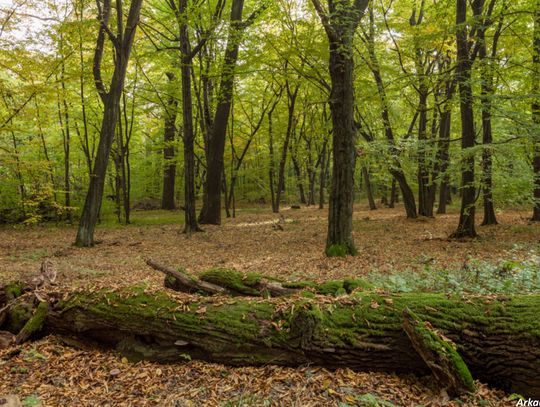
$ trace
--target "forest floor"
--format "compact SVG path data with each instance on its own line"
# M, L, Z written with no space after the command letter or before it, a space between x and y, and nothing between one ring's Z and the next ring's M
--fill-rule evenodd
M151 258L165 265L184 268L194 275L212 267L231 267L245 272L253 271L290 280L323 280L425 270L460 269L475 261L497 264L506 261L524 261L536 255L540 248L540 225L529 224L527 212L505 211L498 214L500 225L478 228L481 237L475 240L457 241L447 239L457 224L458 214L441 215L433 219L406 220L402 208L369 211L358 205L354 215L354 235L359 254L355 257L327 259L324 254L327 212L314 208L284 209L285 230L275 230L279 216L262 209L239 209L237 219L225 219L222 226L204 226L205 232L187 236L181 233L183 212L134 212L132 225L124 226L106 224L97 229L97 239L101 242L93 248L82 249L72 246L76 228L67 226L4 227L0 229L0 281L27 279L38 272L40 264L46 257L54 263L60 284L68 286L116 287L142 282L162 288L163 276L146 266L145 260ZM346 369L334 372L312 367L294 369L270 366L261 368L234 368L194 361L183 365L129 364L115 353L73 349L62 343L59 338L49 337L23 346L17 356L5 357L12 349L0 353L0 395L16 393L26 400L26 405L75 406L83 405L236 406L268 406L272 405L305 406L388 405L375 403L384 400L401 406L430 405L477 405L492 406L515 405L506 395L481 385L478 393L469 400L451 402L434 388L430 380L382 374L358 373Z

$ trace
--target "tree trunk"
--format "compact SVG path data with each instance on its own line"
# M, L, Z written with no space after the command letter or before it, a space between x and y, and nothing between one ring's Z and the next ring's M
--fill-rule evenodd
M102 200L106 174L110 153L115 134L116 125L119 117L119 104L123 89L129 57L141 10L142 0L132 0L126 25L125 32L118 32L116 39L122 38L116 53L115 66L109 91L105 91L101 76L101 60L103 55L105 38L106 34L105 29L101 27L98 37L94 60L94 72L96 85L104 105L104 109L97 152L92 170L89 186L80 221L75 244L86 248L94 245L94 231L100 211ZM103 6L103 10L106 15L101 18L103 24L108 24L110 15L110 1L106 0ZM123 26L123 22L116 22L119 28ZM117 6L121 8L123 4L118 0Z
M352 56L345 50L341 49L342 45L330 43L330 74L332 82L332 88L330 98L330 104L333 127L333 155L332 182L329 203L329 213L327 243L327 254L331 255L334 248L338 248L340 253L356 255L356 248L354 244L352 233L352 224L354 196L354 174L356 153L355 146L356 130L354 124L354 92L353 80L354 62Z
M482 226L489 225L497 225L497 221L493 201L493 190L492 159L491 144L493 140L492 134L491 113L491 101L488 99L493 96L492 78L485 77L482 82L482 92L483 98L481 99L482 109L482 125L483 143L484 149L482 155L482 173L483 183L482 187L484 215L482 223ZM486 67L485 69L490 69Z
M115 348L132 361L147 360L162 362L181 362L192 358L231 365L262 365L271 364L293 366L312 364L331 369L346 367L361 371L429 374L429 369L415 349L402 327L402 311L406 308L439 332L457 344L457 350L475 378L510 392L515 392L527 397L540 398L540 323L536 315L540 305L540 295L497 298L492 296L464 298L439 294L404 293L397 296L358 292L349 297L327 298L324 302L303 298L280 302L241 298L225 301L221 297L215 301L190 296L181 300L164 292L147 292L145 285L114 290L82 291L48 296L48 311L40 334L55 334L75 336L82 340ZM11 304L6 324L28 305L29 296ZM19 326L19 331L32 315L27 309ZM31 307L36 308L39 302L32 299ZM40 310L47 310L47 306L42 304Z
M269 178L269 183L271 199L271 204L272 212L275 213L280 212L276 201L276 193L274 188L275 182L274 183L275 175L275 157L274 150L273 127L273 114L274 108L268 113L268 117L269 151L269 168L268 172Z
M291 150L291 158L293 163L293 167L295 174L297 182L297 186L299 193L299 197L300 203L305 205L308 204L305 193L304 188L301 169L297 158L294 152ZM309 174L309 188L310 186L309 195L309 205L312 201L312 176L313 175Z
M482 187L484 215L482 225L497 225L497 221L493 201L493 162L491 149L493 140L492 129L492 98L495 92L494 79L494 69L495 59L497 55L498 41L502 32L503 22L502 16L493 37L490 54L488 58L485 29L479 31L480 50L479 51L481 66L481 98L482 130L483 140L482 167Z
M172 93L172 87L170 87L168 99L165 114L164 145L163 153L164 163L163 187L162 202L162 209L171 210L176 209L175 198L175 187L176 173L175 150L176 122L178 102ZM175 78L173 73L167 73L169 83L173 82Z
M449 177L447 172L449 167L449 153L450 143L449 143L451 124L451 107L449 102L445 104L445 109L440 116L440 122L438 148L438 153L440 179L439 198L437 214L445 214L450 192Z
M367 196L370 209L371 210L376 210L377 208L374 197L371 183L370 178L369 171L365 165L363 165L362 168L362 173L366 188Z
M428 146L427 131L427 102L428 92L423 85L420 94L420 109L418 135L418 180L418 213L420 216L433 217L433 206L431 201L430 203L430 178L427 161L427 155L426 151Z
M392 181L390 196L390 200L389 205L390 208L394 208L395 206L395 204L398 200L398 195L397 184L395 178L393 178Z
M380 99L382 104L381 115L385 130L385 136L389 143L390 149L391 161L389 171L399 184L402 193L404 206L407 218L417 218L416 200L413 192L408 183L400 162L397 158L399 152L396 146L395 138L390 118L390 112L385 88L381 74L377 56L375 52L374 33L375 32L373 11L370 7L370 25L368 47L370 62L370 68L376 83Z
M200 216L200 223L221 225L221 201L222 179L224 172L224 151L227 126L232 104L234 81L234 72L238 57L241 38L246 25L242 23L242 14L244 6L244 0L233 0L231 6L230 27L221 75L221 80L217 107L208 146L208 153L207 172L205 182L205 193L203 206Z
M325 192L326 180L330 158L329 154L327 151L328 139L324 139L323 148L321 154L321 164L319 178L319 209L323 209L325 200Z
M278 213L280 207L282 194L285 189L285 176L287 156L290 140L295 130L296 120L295 115L296 102L300 86L298 83L293 90L291 87L287 79L286 86L288 101L288 115L287 128L282 148L281 157L278 170L278 180L275 192L276 199L275 200L275 207L273 211L274 213Z
M457 82L459 87L462 134L461 146L462 148L462 198L459 223L457 229L451 236L455 238L472 237L478 236L475 229L475 211L476 189L474 184L475 180L475 160L474 153L470 151L475 145L475 137L472 84L471 81L472 60L469 48L468 29L466 25L467 17L467 0L457 0L456 17L457 30L456 35L457 57Z
M188 9L188 0L180 0L179 13L177 17L179 25L179 37L181 54L182 105L184 157L184 210L185 218L184 233L189 235L193 232L201 231L197 223L196 210L195 167L195 163L193 117L193 107L191 77L191 65L193 57L190 44L187 18L186 14Z

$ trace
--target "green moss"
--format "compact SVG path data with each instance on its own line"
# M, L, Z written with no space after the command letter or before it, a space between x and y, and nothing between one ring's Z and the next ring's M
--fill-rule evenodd
M366 281L365 280L357 279L345 279L343 282L343 286L347 292L348 293L350 293L356 289L366 290L370 290L374 288L374 286Z
M32 317L33 313L33 309L31 305L26 303L17 303L10 309L7 320L6 329L10 332L16 334L21 331L25 325Z
M348 254L348 249L346 245L341 245L335 244L326 248L326 256L331 257L346 257L349 253Z
M254 287L262 280L262 276L259 274L251 273L246 275L234 269L224 269L216 268L205 271L200 277L201 280L221 286L238 293L248 295L260 295L260 290Z
M315 298L315 294L311 291L308 291L304 290L300 292L300 296L304 298L308 298L312 299Z
M345 257L348 255L354 256L357 254L357 250L353 243L347 244L333 244L327 247L325 251L327 257Z
M19 333L30 336L35 333L40 331L44 325L45 319L48 313L48 303L45 301L41 301L32 316L26 323Z
M422 346L426 347L447 365L447 369L451 370L453 374L457 374L460 383L458 384L461 388L463 386L471 392L475 392L475 387L473 378L466 364L456 349L454 349L452 345L438 336L436 332L432 329L427 328L419 316L407 308L407 312L413 321L414 331L416 336L422 340Z
M18 282L11 283L5 286L4 289L6 296L7 301L9 302L22 295L25 285L23 282L17 281Z
M339 295L346 294L346 291L343 285L343 281L339 280L333 280L335 281L330 281L320 284L316 289L316 290L319 294L326 295L333 295L335 296Z

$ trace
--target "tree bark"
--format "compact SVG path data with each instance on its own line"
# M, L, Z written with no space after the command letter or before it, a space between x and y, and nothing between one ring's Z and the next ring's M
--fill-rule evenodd
M231 6L230 27L221 75L221 81L219 90L218 103L208 144L208 153L207 172L205 180L205 192L203 205L200 215L200 223L221 225L221 203L222 177L224 173L224 151L227 127L232 104L234 81L235 76L234 71L237 62L241 38L246 25L242 23L242 16L244 5L244 0L233 0Z
M396 180L401 190L407 218L417 218L416 200L413 192L408 183L400 162L397 157L399 152L396 146L395 138L390 118L390 110L388 104L388 100L380 70L377 56L375 52L374 33L374 18L372 8L370 8L370 24L368 42L368 50L371 70L376 83L380 99L382 104L381 115L385 130L385 135L389 145L389 152L391 156L389 172Z
M172 86L170 86L169 91L170 93L167 100L167 105L165 111L164 147L163 151L164 159L164 166L162 204L162 209L173 210L176 208L175 197L176 164L175 159L175 151L176 123L178 104L177 100L172 93ZM175 78L174 73L167 73L169 84L173 82Z
M537 317L540 301L539 295L497 298L492 296L464 298L439 294L404 293L399 295L387 295L357 292L350 296L324 300L298 298L279 303L255 299L218 297L215 301L193 297L173 297L164 292L154 292L141 285L114 290L82 291L47 296L48 310L40 335L51 333L71 336L117 349L132 361L147 360L162 362L178 362L193 358L232 365L262 365L271 364L293 366L312 364L331 369L345 367L356 370L424 374L429 373L428 367L414 348L402 327L402 311L407 308L432 327L457 344L457 350L475 378L497 387L529 397L540 397L540 323ZM25 304L24 297L13 304L8 320ZM26 322L33 313L27 312Z
M300 86L299 83L292 89L288 80L286 82L286 88L288 100L288 116L286 133L284 138L278 170L278 180L275 192L275 208L273 208L273 213L278 213L280 208L282 194L285 189L285 175L287 156L289 148L290 139L295 131L296 121L295 114L296 102Z
M106 0L100 13L100 20L101 26L98 36L94 60L94 74L96 86L104 104L104 109L97 152L95 158L87 194L80 221L75 244L86 248L94 245L94 231L98 218L101 206L107 168L111 149L115 134L116 125L119 117L119 104L123 89L129 59L142 4L142 0L132 0L126 24L125 31L118 32L114 40L116 51L115 65L109 91L105 90L101 75L101 62L103 55L106 32L105 27L109 22L111 5L110 0ZM118 28L124 26L121 17L117 23ZM122 6L122 2L118 0L117 5L119 11Z
M357 251L353 241L352 226L354 195L354 178L356 155L356 127L354 119L354 77L353 38L359 23L368 5L369 0L360 0L352 2L348 0L328 1L328 10L325 10L319 0L311 0L326 32L329 42L329 72L331 80L331 88L329 101L332 120L333 138L332 151L333 155L332 182L329 203L329 213L326 252L327 256L336 256L355 255Z
M368 168L364 165L362 167L362 173L366 188L367 196L370 209L371 210L376 210L377 208L374 197Z
M191 75L191 65L193 58L189 36L187 15L188 7L188 0L180 0L177 15L177 19L179 26L179 37L181 56L182 107L184 154L184 210L185 218L184 233L189 235L193 232L197 232L201 230L197 222L196 211L195 167L195 157L194 144L195 136L193 126L193 105Z
M466 24L467 18L467 9L468 5L466 0L457 0L456 17L456 23L457 27L456 34L457 58L457 80L460 96L460 105L462 133L461 145L462 151L462 198L459 223L457 229L451 236L455 238L472 237L477 237L475 226L475 214L476 188L474 184L475 180L475 160L474 153L470 150L476 145L475 134L473 103L473 93L471 79L471 73L473 62L469 48L468 29Z

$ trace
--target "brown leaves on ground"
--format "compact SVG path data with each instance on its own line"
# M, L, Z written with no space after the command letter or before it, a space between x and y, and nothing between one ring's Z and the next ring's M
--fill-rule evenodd
M312 208L298 210L284 210L286 222L283 231L276 231L271 226L279 220L276 214L240 212L237 219L226 219L222 226L204 226L205 233L195 233L189 238L181 233L182 227L178 225L156 225L98 228L97 237L102 242L90 249L72 247L75 234L75 228L38 227L27 229L0 229L0 277L6 280L23 277L38 270L43 258L52 258L60 281L69 281L74 284L84 284L100 280L110 286L135 283L147 279L162 286L162 275L150 269L143 260L150 258L172 267L184 267L187 271L195 274L213 267L232 267L244 272L258 272L291 280L311 279L324 280L348 277L358 277L372 271L390 272L424 267L429 264L436 268L461 267L468 257L491 261L526 259L540 249L540 225L528 223L528 213L512 211L499 214L500 226L479 227L480 239L463 241L446 239L457 225L458 214L440 215L433 219L407 220L402 209L356 210L354 217L354 234L359 256L344 259L324 257L324 247L326 232L327 212ZM182 215L178 213L179 222Z
M308 367L294 369L276 366L231 368L222 365L193 361L185 364L161 365L145 362L131 364L115 353L90 350L78 350L65 346L57 338L49 337L34 343L25 344L15 356L10 349L0 352L0 394L18 394L22 401L28 397L38 398L44 406L270 406L296 406L300 407L319 406L364 405L359 399L373 397L390 402L398 406L452 406L475 405L496 406L511 405L502 393L488 389L479 383L479 393L462 403L449 400L431 385L429 378L421 380L417 378L375 373L357 373L345 368L332 372L322 368Z
M195 274L212 267L233 267L244 272L255 271L289 280L302 279L323 280L359 276L376 270L384 272L421 268L428 264L437 267L460 267L468 257L490 261L526 259L539 250L540 225L529 224L527 212L506 212L498 215L501 225L479 228L481 239L464 241L447 240L457 223L457 214L439 216L435 219L406 220L401 209L364 210L359 207L355 214L354 232L359 256L342 259L329 259L324 256L327 212L309 208L284 212L283 231L272 227L280 219L271 213L240 212L238 219L227 219L221 227L204 226L205 232L188 237L180 233L183 227L177 225L130 226L98 229L96 238L103 242L90 250L72 247L75 234L74 227L39 227L20 229L0 228L0 280L29 279L37 274L43 259L51 259L61 287L116 287L147 281L151 290L163 288L163 275L147 267L144 260L150 258L173 267L182 267ZM265 405L314 406L362 405L356 397L370 394L400 406L427 405L454 405L430 385L430 381L384 374L360 373L344 370L333 372L311 367L292 369L279 367L233 368L200 362L191 362L182 365L130 364L114 353L91 350L83 351L64 346L56 338L47 338L38 342L0 352L0 395L17 393L22 398L36 395L46 406L142 406L149 405L172 406ZM479 392L464 405L502 406L516 404L504 400L504 396L479 384Z

